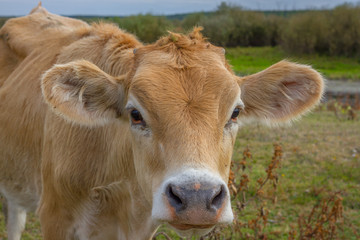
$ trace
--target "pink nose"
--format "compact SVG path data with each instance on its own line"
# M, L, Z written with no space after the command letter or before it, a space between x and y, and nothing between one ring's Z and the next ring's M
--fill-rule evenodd
M216 224L224 206L225 200L227 195L226 192L226 187L222 184L215 184L207 182L198 182L196 183L189 183L177 185L176 183L170 183L166 188L165 194L173 215L173 225L178 225L178 224L196 227L197 226L204 227Z

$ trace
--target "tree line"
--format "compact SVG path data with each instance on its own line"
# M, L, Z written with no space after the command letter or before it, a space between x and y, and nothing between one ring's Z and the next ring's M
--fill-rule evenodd
M360 5L348 4L344 4L330 10L314 10L293 12L290 14L283 14L267 12L259 12L246 10L238 6L231 6L223 2L214 13L195 13L187 15L182 19L170 19L164 16L142 15L133 16L122 18L118 17L106 19L117 24L122 28L137 35L140 40L147 43L151 43L169 31L182 32L190 31L195 26L200 26L204 27L203 34L213 43L219 46L227 47L246 46L279 46L287 52L302 54L314 53L339 56L347 56L349 57L360 56Z
M239 6L230 5L226 3L221 3L215 12L202 12L184 15L177 18L171 18L164 16L156 16L149 14L143 14L126 17L106 17L100 18L101 21L113 22L129 32L135 34L142 42L149 43L156 41L160 37L168 33L166 31L183 32L189 31L195 26L200 26L204 27L203 33L210 41L216 45L225 47L248 46L278 46L290 53L306 54L311 53L316 53L326 55L356 57L360 56L360 4L346 4L340 5L330 10L315 10L301 11L285 12L259 12L246 10ZM81 18L86 21L91 22L100 20L98 18ZM6 19L0 17L0 26L4 23Z

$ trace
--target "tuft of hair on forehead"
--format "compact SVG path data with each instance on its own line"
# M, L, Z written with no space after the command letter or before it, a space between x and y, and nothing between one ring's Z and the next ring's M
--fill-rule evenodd
M142 61L142 57L149 53L153 52L159 55L151 56L155 59L157 58L162 59L167 63L165 64L176 69L184 69L184 68L208 65L213 64L217 62L224 65L230 72L231 70L225 58L224 49L220 47L215 46L208 42L201 32L204 28L200 27L194 27L192 31L187 34L168 32L168 35L161 38L154 43L140 48L135 52L135 69ZM162 55L162 53L166 53L168 55Z
M169 35L161 38L152 46L156 47L161 48L174 46L178 48L186 49L190 49L196 46L197 48L201 47L208 48L210 45L205 37L204 38L201 32L204 29L201 27L194 27L192 31L188 34L186 35L178 33L174 33L170 31L168 31Z

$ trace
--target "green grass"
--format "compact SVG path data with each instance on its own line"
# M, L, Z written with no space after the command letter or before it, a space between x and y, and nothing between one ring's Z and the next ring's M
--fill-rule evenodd
M290 55L281 50L279 47L239 47L235 48L230 48L226 49L226 56L235 71L241 75L246 75L258 72L283 59L286 59L300 63L312 65L317 70L323 74L326 78L331 79L360 80L360 60L355 58L335 57L314 55Z
M273 153L273 143L280 143L283 150L283 157L281 168L277 170L280 178L277 190L277 204L269 200L259 199L250 200L244 210L240 211L236 210L236 198L232 203L240 222L245 223L254 218L260 205L266 203L266 208L269 212L269 221L264 230L269 239L287 239L292 225L297 231L297 220L301 214L308 215L314 205L321 199L327 196L332 192L340 192L343 198L344 214L344 224L339 223L338 239L357 239L353 232L353 228L360 233L360 132L360 120L350 121L341 121L336 118L333 112L319 110L288 126L274 128L264 127L256 124L245 126L239 131L234 150L233 159L235 166L242 158L242 152L247 145L252 153L252 159L248 161L246 172L250 179L247 200L254 196L257 185L256 180L266 175L265 170L269 164ZM22 239L26 240L33 239L40 239L39 224L37 218L31 214ZM0 213L0 239L6 240L3 217ZM176 234L165 227L161 227L158 231L164 231L173 239L179 239ZM222 237L228 237L234 232L232 226L222 231ZM264 190L266 196L273 196L272 188L269 184ZM244 227L241 231L251 236L255 235L254 230ZM245 239L235 234L231 239ZM156 239L166 239L162 235Z

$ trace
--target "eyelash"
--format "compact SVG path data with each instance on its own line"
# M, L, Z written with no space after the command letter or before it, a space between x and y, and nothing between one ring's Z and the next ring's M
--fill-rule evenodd
M140 112L136 109L132 109L130 112L131 123L134 125L137 125L146 126L146 123L143 118Z
M233 126L233 123L236 123L241 112L242 112L243 108L239 106L237 106L233 111L233 112L230 118L227 123L226 122L225 128L229 128L229 127Z
M231 116L231 120L234 122L236 122L239 115L242 109L240 107L236 107L233 112Z

